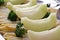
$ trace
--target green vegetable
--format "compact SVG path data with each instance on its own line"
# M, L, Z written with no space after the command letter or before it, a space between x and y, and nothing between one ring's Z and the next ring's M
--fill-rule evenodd
M50 4L47 4L47 7L50 7Z
M27 33L27 29L26 31L23 27L22 28L23 24L19 22L20 23L17 23L16 29L15 33L17 37L23 37L23 35Z
M18 23L17 24L17 28L22 27L24 25L20 22Z
M12 11L11 11L8 16L8 19L12 21L16 21L18 18L16 14Z
M4 0L0 0L0 5L3 5L4 4Z
M46 12L48 13L41 19L47 18L50 14L50 12Z

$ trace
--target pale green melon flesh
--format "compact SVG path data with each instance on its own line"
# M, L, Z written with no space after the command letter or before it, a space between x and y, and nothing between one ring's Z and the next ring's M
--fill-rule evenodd
M60 40L60 26L57 26L56 28L49 30L40 32L28 31L28 35L30 40Z
M43 18L46 15L47 12L47 6L44 4L43 5L39 5L39 6L35 7L36 5L32 7L32 8L30 9L30 7L27 8L21 8L19 9L19 8L16 8L16 7L13 9L16 14L19 18L22 18L22 17L27 17L34 20L40 19ZM34 8L35 7L35 8Z
M26 18L28 17L21 18L21 22L25 25L24 26L27 30L40 31L48 30L56 26L56 19L57 21L56 14L55 13L51 13L49 17L44 19L37 20L33 20Z
M21 5L19 5L20 1L21 3L25 3L23 2L27 0L14 0L17 2L15 2L11 0L7 3L7 8L11 10L14 8L12 7L18 7L16 8L20 7L21 8L33 6L37 4L37 0L29 0L29 2L25 4ZM17 5L12 5L14 4L19 4ZM9 4L9 2L10 2L10 3Z

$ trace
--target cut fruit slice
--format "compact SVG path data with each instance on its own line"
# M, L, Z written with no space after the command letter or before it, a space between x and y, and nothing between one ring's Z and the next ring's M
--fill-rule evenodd
M10 2L7 3L7 8L11 9L10 10L14 7L21 8L33 6L37 4L37 0L29 0L29 2L25 4L21 5L14 5Z
M44 17L47 13L47 6L44 4L40 5L36 5L31 7L23 8L18 8L14 7L13 10L19 18L26 17L30 18L31 19L40 19Z
M33 20L29 19L26 17L21 18L21 23L23 23L25 28L28 30L38 31L42 31L50 29L56 26L56 19L57 21L56 14L55 13L51 13L49 17L44 19L37 20Z
M58 26L57 27L53 29L40 32L35 32L30 30L28 31L28 35L30 40L60 40L60 25Z
M26 3L28 1L26 0L4 0L4 2L11 2L13 4L17 4Z

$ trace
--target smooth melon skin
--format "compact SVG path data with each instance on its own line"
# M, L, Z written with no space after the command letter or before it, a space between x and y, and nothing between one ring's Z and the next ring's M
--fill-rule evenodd
M44 19L36 20L32 20L26 17L21 18L21 23L23 23L25 28L28 30L31 30L39 32L41 31L48 30L56 26L57 18L56 19L56 14L55 13L51 13L49 17Z
M21 4L20 5L19 4L18 5L15 5L9 1L9 2L7 2L7 8L11 10L13 9L13 7L17 7L17 8L25 8L25 7L30 7L36 5L37 4L37 0L29 0L29 2L25 4L22 4L22 5ZM20 1L21 2L21 0ZM22 1L23 1L23 0ZM25 1L25 0L24 0Z
M58 26L57 27L50 30L43 31L41 32L37 32L29 30L28 31L28 36L30 40L60 40L60 25Z
M29 17L27 18L35 20L43 18L46 14L47 12L47 5L45 4L41 4L43 5L39 5L35 6L37 5L31 7L23 8L15 8L17 7L13 8L13 9L16 14L19 18L25 17Z

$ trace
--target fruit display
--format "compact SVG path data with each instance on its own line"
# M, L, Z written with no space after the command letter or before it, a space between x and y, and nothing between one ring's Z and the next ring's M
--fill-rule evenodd
M60 20L58 18L60 17L59 14L60 12L59 9L60 11L59 6L60 6L58 3L57 6L55 3L50 2L52 3L45 3L46 0L42 1L43 0L0 0L0 33L1 37L0 35L0 40L60 40ZM55 4L54 6L53 4L54 4Z

